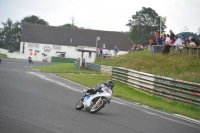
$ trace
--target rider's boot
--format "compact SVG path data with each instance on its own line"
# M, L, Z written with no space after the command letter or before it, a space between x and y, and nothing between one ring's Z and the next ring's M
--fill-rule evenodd
M81 100L83 103L83 101L85 97L86 96L82 96Z

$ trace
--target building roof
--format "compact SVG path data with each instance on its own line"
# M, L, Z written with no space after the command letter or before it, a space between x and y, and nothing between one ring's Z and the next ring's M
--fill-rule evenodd
M59 27L42 25L34 24L23 24L21 41L24 42L29 42L47 44L73 46L77 47L78 46L87 46L96 47L96 38L100 36L100 39L97 44L97 48L102 48L104 43L107 49L114 49L115 44L119 49L120 50L124 51L128 51L132 47L133 43L129 37L124 33L120 32L106 31L95 30L83 29L71 28Z

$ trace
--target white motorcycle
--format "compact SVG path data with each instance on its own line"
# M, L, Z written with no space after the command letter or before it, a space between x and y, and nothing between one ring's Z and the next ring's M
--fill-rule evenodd
M97 92L96 94L86 95L87 90L83 90L84 96L84 100L79 100L77 104L76 105L76 109L79 110L83 109L84 107L84 109L92 114L96 113L97 112L102 109L105 105L106 103L110 103L110 101L112 98L112 90L106 86L101 89L101 92Z

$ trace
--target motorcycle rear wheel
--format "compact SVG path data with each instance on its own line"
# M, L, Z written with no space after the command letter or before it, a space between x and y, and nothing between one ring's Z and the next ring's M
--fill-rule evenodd
M97 104L96 102L92 108L91 107L90 113L93 114L97 112L102 108L105 106L106 102L104 100L100 100Z
M84 106L81 100L80 99L76 105L76 109L79 110L83 109L84 107Z

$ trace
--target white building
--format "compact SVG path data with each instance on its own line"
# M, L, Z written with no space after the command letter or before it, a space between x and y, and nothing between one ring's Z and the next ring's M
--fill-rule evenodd
M76 59L81 57L83 55L83 58L85 58L86 62L94 62L96 58L96 44L98 48L102 48L104 44L109 54L113 55L113 49L115 45L119 48L119 54L124 54L128 53L128 50L132 47L133 43L130 39L125 33L119 32L104 31L94 30L83 29L69 28L49 26L33 24L24 24L22 28L22 34L20 46L20 54L27 58L31 56L33 60L42 61L47 58L50 62L52 56L68 58L72 58ZM83 53L84 50L84 55Z

